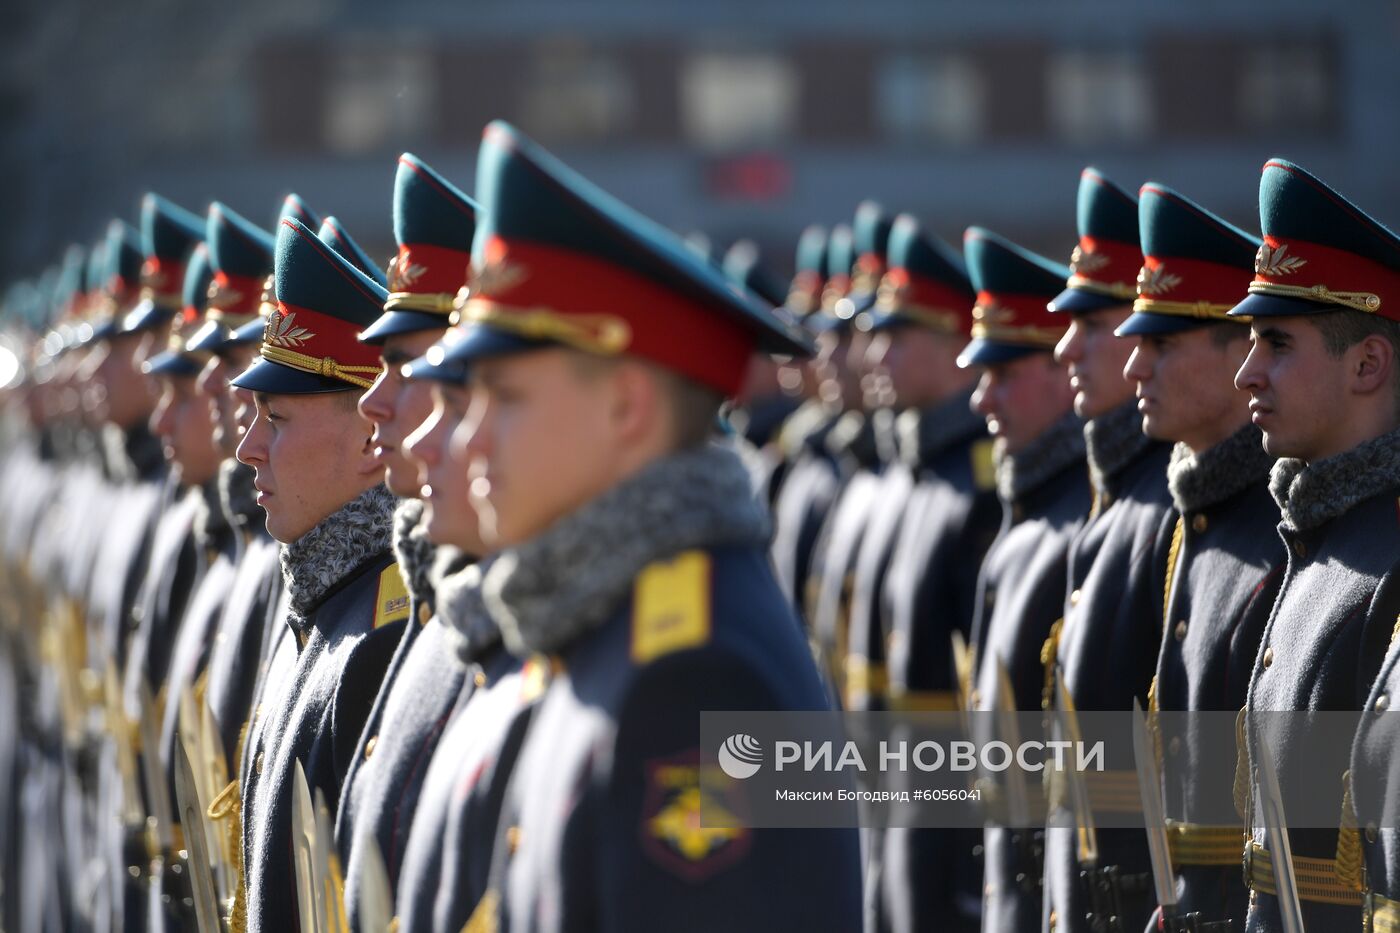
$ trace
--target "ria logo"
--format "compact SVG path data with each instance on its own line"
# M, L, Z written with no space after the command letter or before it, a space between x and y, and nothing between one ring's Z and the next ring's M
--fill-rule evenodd
M730 736L721 746L718 753L719 765L726 775L734 779L746 779L754 775L759 769L763 760L763 752L761 744L749 734L738 733Z

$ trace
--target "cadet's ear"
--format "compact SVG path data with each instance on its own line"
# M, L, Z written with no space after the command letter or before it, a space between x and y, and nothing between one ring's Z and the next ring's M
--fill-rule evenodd
M358 442L358 449L353 454L355 467L359 476L366 477L382 471L383 467L375 455L372 441L373 431L373 424L360 413L358 406L359 394L351 392L339 393L337 400L338 409L344 420L347 443L352 438Z
M1350 349L1352 364L1351 372L1354 390L1359 394L1370 394L1380 391L1388 391L1396 364L1394 347L1388 339L1377 333L1365 337Z
M636 360L622 360L608 377L612 381L611 406L609 421L617 441L630 444L652 440L665 426L660 424L662 406L660 378L650 365Z

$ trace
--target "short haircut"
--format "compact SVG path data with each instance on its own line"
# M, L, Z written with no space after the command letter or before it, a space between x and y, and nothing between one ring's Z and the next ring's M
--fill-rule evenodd
M1370 336L1381 336L1390 344L1393 353L1391 380L1393 397L1400 407L1400 323L1374 314L1344 308L1308 317L1322 336L1324 347L1328 354L1335 359L1341 357L1350 348Z
M706 443L714 436L723 396L717 391L650 362L635 359L630 361L644 365L655 378L669 404L672 416L673 442L675 449L682 450L700 446ZM621 359L578 351L569 354L577 373L584 379L597 378L611 371Z
M686 449L703 446L715 435L718 415L724 399L719 392L685 377L666 370L657 369L658 378L670 399L674 431L674 439L677 449Z
M1204 325L1210 330L1213 344L1219 348L1223 348L1237 340L1249 340L1251 331L1247 322L1233 320L1227 321L1211 320Z
M356 387L350 387L345 390L338 390L332 393L340 403L340 407L346 411L353 411L358 413L358 403L366 390L361 390Z

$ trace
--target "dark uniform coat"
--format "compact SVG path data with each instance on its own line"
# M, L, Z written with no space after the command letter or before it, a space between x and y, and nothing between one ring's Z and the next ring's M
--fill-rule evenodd
M1074 539L1068 560L1068 597L1063 619L1050 653L1062 669L1065 687L1079 711L1131 710L1135 697L1145 708L1161 640L1167 558L1176 517L1165 478L1171 446L1148 440L1141 432L1141 419L1134 402L1130 402L1086 426L1089 460L1096 498L1090 520ZM1088 930L1085 917L1091 909L1081 880L1073 829L1055 828L1046 832L1045 885L1059 930ZM1150 867L1144 832L1133 829L1099 829L1099 867L1118 866L1128 892L1124 920L1126 930L1144 927L1152 906ZM1128 791L1136 802L1136 774L1130 754L1123 759L1107 758L1106 793Z
M1400 492L1400 431L1364 443L1350 451L1306 466L1298 460L1282 460L1274 467L1270 486L1283 514L1278 527L1288 554L1282 583L1253 668L1247 705L1250 711L1351 711L1363 709L1380 669L1400 611L1400 592L1395 579L1400 563L1400 520L1397 516L1397 496ZM1289 774L1305 759L1323 760L1335 753L1338 791L1349 753L1350 736L1338 736L1338 749L1319 749L1317 738L1299 742L1292 733L1279 731L1269 736L1270 750L1286 796ZM1350 906L1303 900L1303 920L1308 929L1358 929L1361 923L1360 892ZM1288 832L1294 859L1337 859L1340 834L1334 829L1293 829ZM1252 931L1281 931L1276 897L1256 889L1245 928ZM1263 827L1252 828L1253 846L1268 846ZM1251 756L1257 754L1251 729Z
M862 584L861 610L851 631L847 702L854 709L889 708L900 710L955 709L952 634L956 631L967 637L971 625L979 566L997 533L1001 510L996 496L992 443L982 419L969 409L969 394L961 394L932 409L902 413L898 433L901 460L914 471L914 486L908 495L878 602L872 602L872 583ZM972 849L967 831L890 828L879 845L877 927L897 931L920 930L940 916L967 926L975 926L981 870L957 854Z
M874 688L887 680L890 705L896 709L951 708L952 668L951 632L968 633L972 616L978 568L997 532L1001 512L996 495L991 441L981 419L970 412L965 395L935 409L902 414L898 441L901 461L913 468L915 481L892 550L877 613L866 607L861 614L862 626L851 629L850 656L864 659ZM868 606L873 597L862 592L862 607Z
M998 487L1003 509L1003 526L985 559L979 580L972 644L976 660L970 709L993 710L999 693L995 659L999 659L1009 673L1016 710L1039 710L1044 681L1040 651L1053 623L1062 615L1069 544L1089 513L1090 493L1082 421L1071 413L1017 455L1003 458L998 467ZM1036 856L1035 834L1023 828L987 827L984 833L984 886L982 930L1015 933L1039 930L1041 920L1040 861Z
M547 662L537 658L523 664L503 648L497 626L473 594L479 592L479 569L467 568L435 579L440 616L431 622L447 639L438 649L462 670L461 688L425 774L398 874L396 910L403 933L431 930L459 933L487 890L502 800L534 705L546 681Z
M1400 806L1400 718L1394 711L1400 687L1400 639L1392 638L1385 663L1366 700L1351 756L1351 782L1357 819L1355 828L1344 829L1361 849L1363 861L1362 869L1367 893L1363 910L1371 915L1368 919L1374 930L1394 929L1400 922L1400 827L1397 817Z
M248 930L283 929L298 915L292 848L291 805L294 762L300 761L312 794L322 790L333 813L338 805L342 784L408 613L408 602L389 547L389 522L393 499L382 486L377 486L333 515L291 546L285 558L292 611L284 634L279 635L262 691L259 714L250 727L247 746L251 762L242 791L243 856Z
M1198 456L1177 444L1169 469L1169 484L1180 519L1176 533L1179 538L1153 699L1161 711L1237 711L1244 706L1251 668L1282 577L1285 555L1275 533L1279 510L1268 491L1267 476L1274 459L1263 450L1261 432L1250 425ZM1222 847L1211 865L1200 851L1186 855L1177 850L1179 914L1199 912L1204 921L1233 920L1237 927L1243 924L1248 891L1240 882L1238 857ZM1205 755L1188 736L1178 737L1170 719L1164 720L1162 743L1171 765L1165 788L1166 816L1177 823L1212 825L1213 820L1191 816L1199 807L1196 797L1208 787L1223 793L1232 789L1234 762ZM1208 839L1213 835L1186 824L1179 829ZM1231 827L1224 827L1226 838L1238 836Z
M222 464L219 493L238 546L233 580L223 606L208 661L205 702L222 740L226 767L230 778L237 777L239 742L252 709L253 692L265 648L264 639L282 587L280 546L265 530L265 513L252 497L252 469L231 459ZM276 619L279 629L283 619Z
M194 533L194 518L201 506L202 490L196 488L182 491L169 500L155 526L147 565L139 596L131 616L132 631L128 645L123 690L128 716L138 719L140 682L144 679L154 697L161 693L180 624L189 601L206 567L205 555L200 554Z
M839 455L844 477L813 548L803 605L812 635L838 699L844 696L851 634L849 624L856 561L872 514L886 506L885 496L890 490L877 445L873 442L874 418L847 412L828 437L828 448ZM869 436L858 441L855 434L868 431ZM907 471L902 471L899 477L907 479Z
M433 594L429 576L436 549L427 540L421 523L422 505L415 499L400 504L396 518L401 531L394 536L398 565L411 597L412 611L346 777L341 805L336 818L336 839L346 867L346 906L352 927L359 928L359 891L364 837L378 846L392 890L397 881L410 829L428 765L462 689L466 670L457 657L449 629L433 617Z
M540 651L554 656L554 673L535 709L501 814L487 893L477 909L502 930L855 930L860 916L857 838L853 830L752 830L701 826L699 711L729 709L824 709L828 701L802 636L772 575L765 552L763 506L749 498L746 472L731 452L714 448L681 453L654 463L491 566L484 587L507 611L497 619L513 652ZM570 556L593 556L589 580L571 580L557 573Z
M840 488L840 472L836 459L826 446L826 439L838 419L826 411L820 402L812 401L797 410L784 428L781 444L788 453L784 477L773 503L774 532L771 550L773 563L779 580L791 604L799 608L804 604L806 583L810 576L812 554L823 525Z

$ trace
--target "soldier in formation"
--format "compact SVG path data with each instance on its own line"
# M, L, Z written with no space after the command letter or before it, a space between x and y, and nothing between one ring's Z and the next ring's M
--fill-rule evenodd
M16 372L0 396L0 930L568 931L586 929L911 931L1384 930L1400 926L1400 847L1395 846L1397 646L1400 238L1301 167L1277 158L1263 168L1256 235L1154 181L1126 191L1092 168L1078 182L1077 242L1067 267L976 226L954 252L916 218L864 201L847 223L804 230L786 294L746 241L714 261L574 173L508 124L492 123L482 139L472 196L411 153L398 159L389 201L396 252L384 271L340 223L288 195L269 230L216 202L201 217L154 194L40 279L5 293L0 350ZM1146 716L1149 755L1114 746L1068 802L1062 780L979 779L981 826L748 827L707 774L717 766L699 731L703 711L1016 714L1075 729L1082 715ZM1322 770L1336 827L1282 821L1304 763ZM1240 715L1227 755L1199 743L1194 715ZM1280 714L1352 713L1351 726L1326 734L1274 726ZM1238 819L1218 819L1221 788Z

